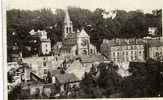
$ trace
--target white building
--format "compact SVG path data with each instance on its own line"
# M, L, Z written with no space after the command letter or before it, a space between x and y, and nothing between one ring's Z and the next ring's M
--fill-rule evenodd
M40 54L43 55L49 55L51 52L51 43L50 39L41 39L40 44Z

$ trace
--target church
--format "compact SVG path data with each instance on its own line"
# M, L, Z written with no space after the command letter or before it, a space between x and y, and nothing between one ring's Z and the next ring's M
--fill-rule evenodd
M63 32L63 39L62 44L61 53L69 54L78 55L95 55L97 54L97 50L95 46L90 43L90 37L84 29L83 27L80 32L78 29L75 33L73 29L73 24L71 20L70 21L70 17L67 9L65 12L65 18L63 28L64 29Z

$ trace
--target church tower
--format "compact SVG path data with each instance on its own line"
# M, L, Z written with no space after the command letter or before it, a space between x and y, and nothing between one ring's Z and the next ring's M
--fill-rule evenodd
M68 9L66 9L65 12L64 27L63 39L66 38L68 34L73 33L73 28L72 21L70 19L69 12L68 14Z

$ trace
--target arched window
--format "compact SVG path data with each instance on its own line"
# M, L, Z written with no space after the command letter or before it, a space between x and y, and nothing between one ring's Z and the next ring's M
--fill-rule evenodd
M71 32L71 27L69 27L69 32Z
M91 54L93 54L93 49L91 49Z
M66 33L68 33L68 26L66 29Z

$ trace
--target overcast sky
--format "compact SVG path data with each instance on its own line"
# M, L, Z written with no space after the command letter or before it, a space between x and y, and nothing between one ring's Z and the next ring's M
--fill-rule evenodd
M7 9L16 9L35 10L43 8L50 8L54 10L57 8L65 9L68 6L75 6L88 9L93 10L97 8L103 8L109 10L118 9L131 10L140 9L146 12L148 12L154 9L158 9L163 8L163 0L7 0Z

